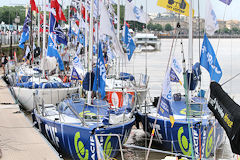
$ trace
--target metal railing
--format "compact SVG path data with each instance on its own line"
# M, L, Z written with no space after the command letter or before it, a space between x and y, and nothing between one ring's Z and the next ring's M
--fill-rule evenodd
M11 35L12 37L12 44L15 45L13 44L18 44L21 37L21 34L11 34L13 35L9 34L0 34L0 43L3 45L10 45L11 43Z

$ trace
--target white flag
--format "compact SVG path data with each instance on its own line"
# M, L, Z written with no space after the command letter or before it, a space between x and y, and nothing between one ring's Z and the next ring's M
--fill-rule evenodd
M25 52L25 55L24 57L25 59L30 51L30 49L28 45Z
M73 31L76 36L79 30L79 28L74 19L71 23L72 27L71 25L72 29L72 31Z
M128 21L138 21L138 22L147 24L150 20L150 19L145 12L141 9L140 9L133 4L133 1L129 2L130 1L126 0L125 9L125 20Z
M213 35L215 31L219 29L219 26L217 20L216 15L213 9L212 10L212 5L210 0L207 0L206 2L206 6L205 21L205 29L207 34L212 35Z
M115 35L113 24L111 23L109 14L106 8L103 3L104 2L100 2L100 14L101 12L100 19L100 26L99 31L100 37L103 37L103 35L107 35L111 37L112 37L112 41L115 53L119 56L123 58L124 56L125 58L125 55L123 51L122 47L118 39L117 38L116 33Z

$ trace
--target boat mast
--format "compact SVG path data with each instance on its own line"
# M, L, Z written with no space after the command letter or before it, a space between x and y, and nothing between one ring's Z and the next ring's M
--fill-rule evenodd
M46 49L45 51L46 45L46 0L43 0L43 6L44 12L43 27L43 47L42 50L43 50L42 54L43 52L42 56L42 60L44 60L44 59L46 56ZM43 78L45 74L45 69L44 68L42 73L43 75L42 74ZM41 62L43 63L45 62Z
M38 20L38 47L40 47L40 7L39 7ZM38 3L38 5L39 5L39 4Z
M188 49L188 73L187 72L185 62L185 60L183 60L183 65L184 83L185 92L186 110L186 117L188 124L188 128L190 144L191 152L191 156L193 160L195 159L194 156L192 137L191 126L189 119L189 112L190 108L189 107L189 103L191 100L189 92L190 80L189 81L189 85L188 83L187 76L189 72L190 76L191 76L192 71L193 59L193 47L192 26L192 19L193 15L192 8L192 0L189 0L189 32Z
M30 51L32 54L32 59L30 61L32 62L29 64L33 65L33 59L34 55L33 46L33 34L32 36L33 32L33 27L32 29L33 25L33 20L32 15L33 17L32 8L32 7L31 4L29 10L30 8L30 20L31 18L30 27Z
M117 27L117 37L119 41L120 39L120 0L118 0L117 9L117 22L118 20Z
M88 99L87 103L90 105L91 103L91 92L92 94L91 88L92 88L91 84L91 80L92 76L91 78L92 64L92 60L93 44L93 8L94 0L91 0L90 7L90 27L89 38L90 36L89 43L89 48L88 63L88 70L90 74L89 75L90 78L88 79L90 80L89 83ZM85 9L86 11L86 8ZM86 15L85 16L86 18Z
M117 38L119 42L120 38L120 0L118 0L117 9L117 19L118 21L117 26ZM119 54L116 58L116 78L119 79L120 75L120 58Z
M87 29L88 25L87 19L88 15L87 10L87 0L85 0L85 59L84 63L85 61L84 66L87 67L87 63L88 59L87 50L89 49L87 49L88 35Z

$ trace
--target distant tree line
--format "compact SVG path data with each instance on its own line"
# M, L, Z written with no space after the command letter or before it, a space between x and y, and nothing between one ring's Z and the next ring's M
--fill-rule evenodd
M164 27L160 24L154 24L150 23L147 25L147 29L151 31L169 31L173 30L173 28L170 24L166 24Z
M11 24L15 23L14 21L17 16L20 16L20 25L23 25L24 24L25 16L25 7L21 6L2 6L4 7L0 7L0 24L2 21L6 23L4 24Z

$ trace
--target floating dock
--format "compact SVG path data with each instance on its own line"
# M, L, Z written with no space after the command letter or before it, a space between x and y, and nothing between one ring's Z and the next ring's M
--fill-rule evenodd
M47 141L37 130L33 128L30 122L20 110L18 105L17 105L8 88L4 81L0 77L0 160L51 160L60 159L58 153L54 149Z

